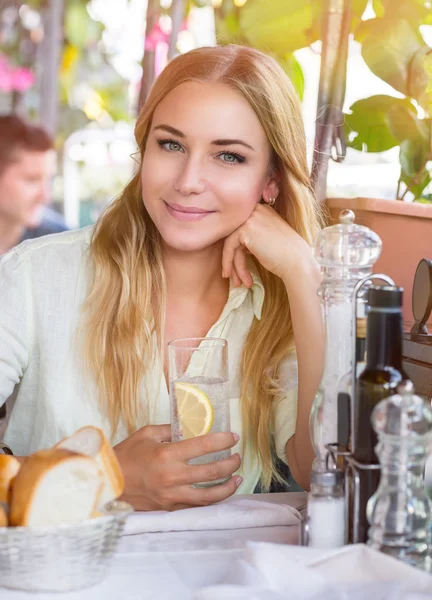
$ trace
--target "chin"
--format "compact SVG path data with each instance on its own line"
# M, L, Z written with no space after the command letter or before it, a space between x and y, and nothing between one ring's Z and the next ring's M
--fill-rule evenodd
M167 247L180 252L196 252L204 250L216 244L219 240L212 238L204 238L201 236L194 235L190 233L183 232L180 234L166 234L162 231L161 234L162 238Z
M41 224L43 220L43 211L41 210L36 210L31 213L26 220L25 224L25 228L26 227L30 229L33 229L41 225Z

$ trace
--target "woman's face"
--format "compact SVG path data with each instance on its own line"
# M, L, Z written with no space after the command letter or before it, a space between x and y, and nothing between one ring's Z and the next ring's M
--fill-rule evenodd
M142 174L143 201L148 212L168 247L182 251L195 251L207 248L224 239L247 220L262 196L266 198L277 195L277 185L270 168L271 147L257 116L249 104L242 96L227 85L216 83L187 82L180 85L169 93L155 110L143 159Z

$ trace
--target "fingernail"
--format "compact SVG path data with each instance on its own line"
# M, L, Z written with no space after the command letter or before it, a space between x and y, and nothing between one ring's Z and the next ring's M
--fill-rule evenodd
M240 476L237 476L236 479L235 483L237 488L239 487L243 480L244 479Z
M236 442L238 442L240 438L240 437L237 433L233 433L233 436Z

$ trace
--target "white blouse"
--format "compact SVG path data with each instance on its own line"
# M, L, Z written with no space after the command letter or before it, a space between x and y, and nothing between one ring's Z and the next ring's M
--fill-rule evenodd
M85 375L78 347L77 327L80 323L82 304L88 293L88 251L92 228L56 234L24 242L3 256L0 261L0 407L11 396L12 408L5 434L5 441L17 455L26 455L37 450L50 447L79 428L88 425L100 426L111 439L111 429L107 419L100 411L95 384ZM260 319L264 296L264 289L257 273L252 273L254 283L250 289L230 287L229 298L221 315L207 334L212 337L222 337L228 341L231 429L241 436L240 383L239 371L242 349L254 317ZM278 456L285 460L285 445L295 431L297 404L297 362L293 352L283 366L280 380L287 394L273 406L275 444ZM162 366L156 363L142 390L141 401L149 403L150 423L155 424L170 423L170 402ZM245 444L246 449L239 472L244 479L237 493L252 493L259 479L259 470ZM121 423L113 440L114 445L128 436L125 425ZM232 452L241 451L241 442Z

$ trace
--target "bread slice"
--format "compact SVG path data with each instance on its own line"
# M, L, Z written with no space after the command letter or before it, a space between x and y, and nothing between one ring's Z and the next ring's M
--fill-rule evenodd
M5 527L7 527L8 523L8 520L6 512L2 505L0 505L0 528Z
M102 475L95 460L89 457L62 449L51 449L37 452L26 458L12 484L10 497L9 518L9 524L13 526L29 526L52 525L67 523L75 523L89 518L93 516L97 507L103 484Z
M103 507L107 503L112 500L121 496L124 490L124 478L117 458L115 453L102 430L93 426L87 426L78 430L71 436L59 442L54 448L61 448L93 457L97 462L104 476L104 485L101 495L99 507Z
M9 499L9 493L11 482L17 474L20 469L20 463L14 456L1 454L0 457L0 502L8 503Z

